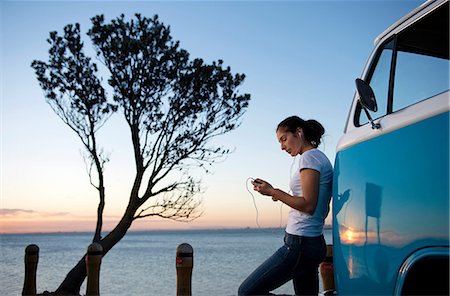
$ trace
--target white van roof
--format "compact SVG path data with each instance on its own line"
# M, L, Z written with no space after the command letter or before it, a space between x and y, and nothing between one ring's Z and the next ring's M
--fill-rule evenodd
M450 1L448 0L428 0L416 8L406 15L401 18L389 27L379 35L378 35L374 41L374 45L376 45L381 42L381 41L403 29L403 28L420 19L431 11Z

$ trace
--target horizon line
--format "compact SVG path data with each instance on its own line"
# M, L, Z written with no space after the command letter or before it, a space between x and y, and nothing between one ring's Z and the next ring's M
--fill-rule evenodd
M222 226L216 227L204 227L182 228L153 229L129 229L126 233L134 233L157 232L179 232L202 231L228 230L266 230L281 229L285 229L285 226L261 227L252 227L248 226L244 227ZM94 233L94 231L77 230L71 231L43 231L21 232L2 232L0 229L0 235L38 235L61 234L87 234ZM328 230L332 229L332 224L325 224L323 229ZM104 232L105 236L111 232L111 229Z

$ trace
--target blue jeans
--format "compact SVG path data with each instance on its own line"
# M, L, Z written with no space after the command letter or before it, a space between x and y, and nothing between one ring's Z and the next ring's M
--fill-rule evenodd
M326 244L323 235L316 237L306 237L293 235L286 233L284 240L284 245L254 271L241 285L238 292L238 296L251 295L272 295L271 291L281 286L290 280L293 279L294 290L296 295L318 295L319 290L318 277L318 266L324 259L326 255Z

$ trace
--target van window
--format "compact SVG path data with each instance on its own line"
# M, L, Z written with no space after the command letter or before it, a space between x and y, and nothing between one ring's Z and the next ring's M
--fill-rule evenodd
M421 53L414 53L398 51L394 83L393 112L441 93L449 89L449 70L450 64L448 59L428 55Z
M383 46L377 60L372 66L366 79L373 88L378 107L378 112L371 112L372 118L376 119L414 104L449 90L449 70L450 66L449 57L449 15L448 2L439 9L393 37L390 41ZM354 119L357 125L362 125L368 122L365 112L361 112L361 108L359 105ZM389 92L389 86L394 88Z

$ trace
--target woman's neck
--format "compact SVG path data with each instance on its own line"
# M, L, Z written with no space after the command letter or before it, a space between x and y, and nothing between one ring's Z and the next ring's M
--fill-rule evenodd
M300 152L300 155L307 151L316 148L311 144L309 143L307 144L303 147L302 148Z

